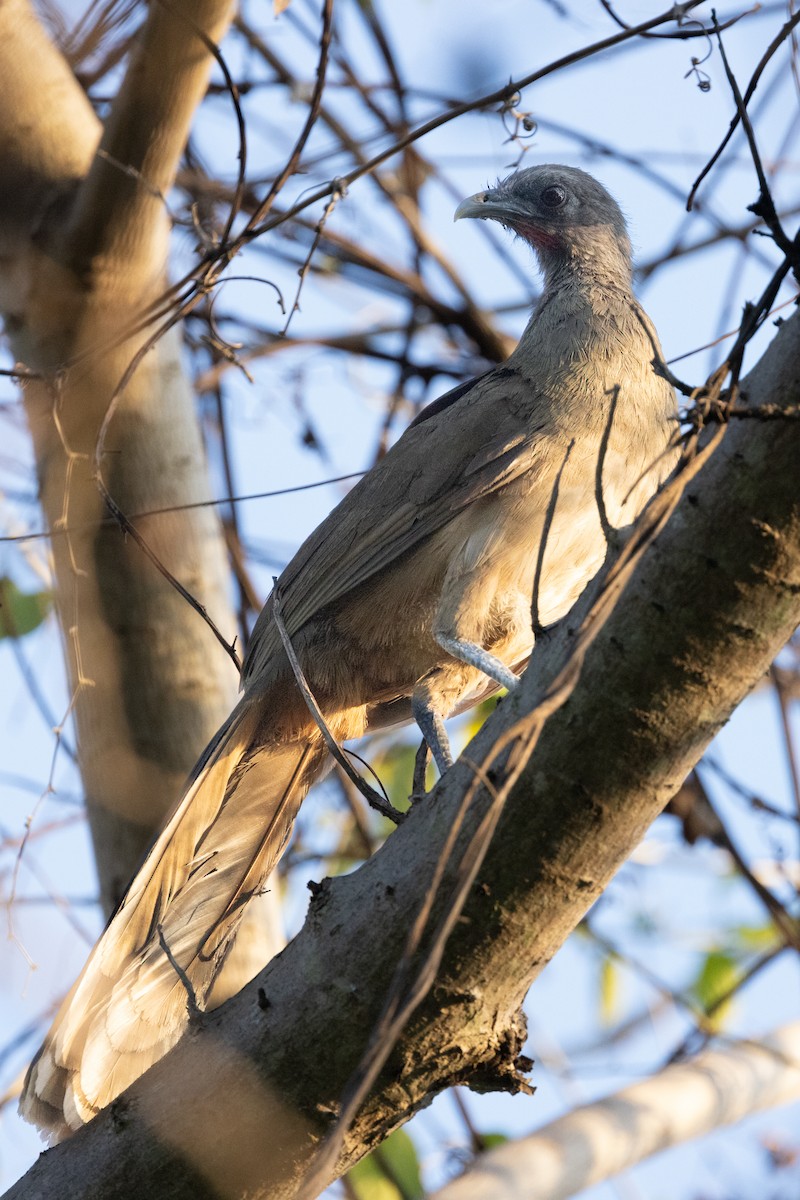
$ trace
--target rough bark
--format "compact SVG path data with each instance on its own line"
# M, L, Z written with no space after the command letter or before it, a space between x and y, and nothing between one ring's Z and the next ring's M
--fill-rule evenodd
M480 1088L519 1087L518 1056L525 1033L519 1006L530 984L620 866L734 708L759 680L800 619L800 500L796 485L800 421L736 420L639 566L619 604L589 651L576 690L547 724L533 756L509 796L501 820L431 992L418 1009L345 1141L341 1171L447 1085L463 1081ZM171 1054L72 1140L47 1154L7 1196L118 1200L144 1193L166 1199L295 1196L317 1140L329 1128L346 1082L357 1068L415 913L476 764L488 762L494 742L516 721L568 653L575 637L568 619L543 649L514 698L502 704L443 782L360 871L317 889L305 927L291 945L238 997L200 1022ZM799 396L800 315L792 317L743 386L752 404L798 404ZM481 793L469 810L454 860L458 859L489 801ZM456 867L450 864L437 900L439 913L447 905Z
M165 286L169 223L164 197L172 183L193 114L206 88L212 57L194 29L216 40L231 18L231 0L152 5L104 131L68 67L23 0L10 0L0 7L0 214L0 302L15 357L41 378L28 380L23 396L34 445L43 511L53 532L54 585L64 642L81 769L104 906L110 912L181 790L187 771L236 699L236 671L207 628L133 543L108 523L95 478L94 456L100 428L120 379L146 334L130 335L132 326ZM111 493L128 515L209 498L209 481L193 397L181 365L179 339L169 333L143 361L122 396L108 434L102 468ZM160 558L232 637L235 623L227 593L227 567L219 522L210 508L143 518L139 527ZM269 955L273 936L258 933L251 954L246 937L238 952L247 960L230 984L233 992Z

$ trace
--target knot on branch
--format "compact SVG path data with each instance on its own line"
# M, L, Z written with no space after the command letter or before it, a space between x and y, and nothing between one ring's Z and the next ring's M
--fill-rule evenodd
M697 435L707 426L711 424L724 424L728 422L731 414L732 401L730 392L726 392L719 395L698 394L692 407L686 411L685 419L689 426L692 435Z
M502 1091L512 1095L520 1094L533 1095L536 1089L528 1079L535 1063L527 1056L522 1054L522 1048L526 1040L527 1026L524 1015L520 1009L512 1023L501 1034L493 1049L492 1055L478 1064L463 1080L471 1090L481 1093Z

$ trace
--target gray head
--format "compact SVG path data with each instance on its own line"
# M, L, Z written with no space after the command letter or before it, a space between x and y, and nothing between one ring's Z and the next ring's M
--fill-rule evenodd
M494 186L463 201L456 210L455 220L465 217L496 220L529 242L536 249L547 277L565 268L616 278L629 285L631 275L631 248L623 215L617 203L599 182L582 170L560 164L546 164L519 171Z

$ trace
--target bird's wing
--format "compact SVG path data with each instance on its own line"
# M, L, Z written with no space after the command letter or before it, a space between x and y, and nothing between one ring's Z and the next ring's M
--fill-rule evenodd
M383 459L360 481L303 544L278 580L285 624L290 637L319 612L395 562L470 505L499 490L535 466L536 447L547 421L547 409L532 392L530 382L511 367L502 367L436 400L404 434ZM256 623L243 671L243 684L255 681L280 645L269 600Z

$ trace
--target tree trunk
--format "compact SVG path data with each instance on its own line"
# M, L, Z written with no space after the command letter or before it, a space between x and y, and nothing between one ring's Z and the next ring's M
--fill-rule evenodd
M231 18L231 0L153 5L131 55L127 75L104 132L61 55L46 36L25 0L9 0L0 7L0 163L4 185L0 198L0 302L15 355L25 368L39 375L25 384L25 405L35 450L42 505L52 536L55 597L63 637L79 757L104 909L110 914L182 788L188 769L236 700L236 670L207 627L134 543L109 522L96 480L95 453L109 405L132 358L151 331L132 333L142 314L165 289L169 225L166 201L196 106L205 92L212 55L194 30L218 40ZM119 399L108 429L100 465L107 486L122 510L129 515L207 500L210 494L202 439L176 333L170 332L146 355ZM212 508L145 516L135 523L162 562L204 606L230 639L236 627L227 592L227 570L220 524ZM262 916L253 918L257 932L241 940L228 991L235 991L271 954L276 938Z

